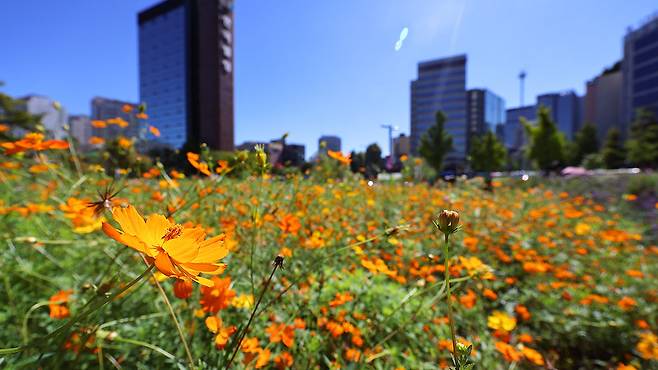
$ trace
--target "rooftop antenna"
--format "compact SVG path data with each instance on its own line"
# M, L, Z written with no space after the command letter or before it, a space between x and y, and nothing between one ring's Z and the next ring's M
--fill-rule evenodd
M521 71L518 77L519 77L520 83L520 106L523 107L524 105L524 84L526 76L526 72L523 70L521 70Z

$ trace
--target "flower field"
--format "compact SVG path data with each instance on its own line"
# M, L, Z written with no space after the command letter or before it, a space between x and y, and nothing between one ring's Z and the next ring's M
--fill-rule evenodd
M453 317L458 342L473 346L471 357L478 369L655 369L658 365L658 246L649 244L639 231L644 228L630 213L585 197L510 180L495 183L495 192L483 191L479 180L436 186L398 182L367 182L355 179L317 181L296 176L285 178L256 175L243 179L189 176L157 166L135 178L111 178L82 163L78 171L20 154L5 158L0 175L2 232L0 299L0 368L225 368L323 368L430 369L449 366L452 347L446 300L443 236L433 223L442 209L459 211L460 229L450 237L450 265Z

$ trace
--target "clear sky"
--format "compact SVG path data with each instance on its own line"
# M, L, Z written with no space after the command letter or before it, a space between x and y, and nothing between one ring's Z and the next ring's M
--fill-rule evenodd
M376 140L388 154L386 133L380 124L395 124L405 133L409 133L409 84L416 76L416 62L467 52L467 87L486 87L505 98L509 108L519 104L518 72L527 69L526 102L533 101L536 94L569 89L584 93L584 83L621 57L623 36L628 26L635 26L658 9L656 0L247 0L236 0L235 62L236 144L249 140L269 140L289 131L289 141L306 144L307 156L317 151L317 138L324 133L342 137L344 150L361 150ZM137 12L158 2L154 0L6 0L0 2L0 80L5 81L4 92L17 96L33 93L43 94L60 101L70 113L90 113L90 99L95 95L138 102ZM395 44L403 27L409 27L408 36L399 51L395 51Z

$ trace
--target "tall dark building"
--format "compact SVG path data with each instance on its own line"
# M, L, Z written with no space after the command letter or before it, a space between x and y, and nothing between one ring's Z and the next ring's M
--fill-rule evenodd
M194 144L205 143L211 148L221 150L234 150L233 45L233 19L232 0L166 0L139 13L139 51L140 99L146 104L150 123L161 131L160 141L178 149L186 142Z
M596 126L599 143L603 143L609 130L616 127L622 134L625 138L626 128L622 114L622 94L623 78L621 70L621 62L617 62L611 67L605 70L599 75L586 83L586 94L584 98L584 103L583 122Z
M466 87L466 67L467 59L465 54L451 57L424 62L418 64L418 78L411 82L411 152L417 154L421 137L429 128L435 124L435 115L437 111L442 111L447 118L444 126L445 131L451 135L453 142L453 150L446 155L446 165L460 165L466 161L467 151L467 117L466 110L467 106Z
M91 102L91 120L101 120L105 121L113 119L118 119L124 122L124 125L109 124L105 127L100 128L96 127L92 127L91 131L91 135L102 138L106 140L112 140L119 136L132 137L138 137L143 128L140 121L136 119L133 112L138 109L138 105L134 103L120 100L101 97L94 97ZM125 108L129 108L127 112Z
M467 93L468 129L469 134L468 139L468 150L470 151L471 138L474 136L481 136L488 132L492 132L498 136L501 141L505 140L502 134L506 118L505 100L488 89L470 89Z
M558 128L565 136L569 140L573 140L574 136L581 126L581 115L583 100L573 91L566 91L564 92L543 94L537 97L537 107L544 106L550 110L551 118L557 124Z
M628 32L624 39L624 58L622 63L623 83L623 102L625 123L629 123L633 121L636 109L643 108L653 111L658 117L658 15L655 15L638 29ZM630 127L626 127L626 133Z
M536 120L537 107L534 105L520 107L507 109L506 114L506 121L504 129L504 140L505 145L511 152L516 152L522 148L526 143L526 139L524 133L524 129L521 120L522 118L528 121L532 121Z
M319 138L318 143L318 153L322 152L326 153L327 150L336 151L341 151L341 141L340 137L331 135L324 135Z

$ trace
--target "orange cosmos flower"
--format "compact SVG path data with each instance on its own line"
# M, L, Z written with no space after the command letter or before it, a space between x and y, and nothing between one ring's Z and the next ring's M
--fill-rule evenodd
M524 305L520 304L519 304L515 307L515 311L523 321L526 321L530 320L531 316L531 315L528 309Z
M49 168L49 165L45 164L35 164L37 165L32 165L28 170L29 172L34 173L41 173L47 171ZM50 166L55 167L57 166L55 165L50 165Z
M487 288L483 290L483 296L493 301L495 301L498 297L496 293L492 290Z
M520 361L522 357L521 353L512 346L504 342L495 342L495 346L497 350L503 357L506 361L511 362L515 362Z
M133 111L133 106L128 104L124 104L122 107L122 111L125 113L129 113Z
M337 293L335 294L335 298L331 301L329 302L329 306L332 307L336 307L344 304L353 300L353 296L352 296L349 291L344 293Z
M136 118L141 119L148 119L148 114L143 112L141 112L136 114Z
M201 288L201 292L202 296L200 302L204 312L216 313L220 310L228 307L231 302L236 296L236 292L230 289L231 281L231 277L221 278L214 276L212 280L213 285Z
M284 234L291 234L296 235L301 227L300 219L294 215L290 214L286 214L279 220L278 225L281 230Z
M24 138L13 142L6 142L0 144L5 150L5 155L10 155L30 150L41 151L49 149L68 149L69 147L68 142L61 140L44 140L44 135L40 133L27 133Z
M92 145L100 145L104 144L105 140L103 138L95 136L91 136L88 142Z
M622 363L620 363L616 369L617 370L637 370L634 366L630 365L626 365Z
M215 172L219 174L221 174L228 171L230 169L228 161L224 160L218 160L217 163L217 167L215 168Z
M148 128L151 134L152 134L157 137L161 137L159 136L161 135L159 129L154 126L150 125L149 124Z
M468 289L466 294L459 297L459 301L464 307L468 309L473 308L477 301L477 295L470 289Z
M215 341L215 345L217 349L224 349L231 335L237 330L235 326L225 327L222 322L221 318L215 316L211 316L205 319L206 326L212 333L216 334Z
M544 366L545 362L543 356L537 351L529 347L528 347L521 345L521 352L526 359L536 365L540 366Z
M121 136L118 140L118 144L121 148L128 149L133 145L133 141L125 137Z
M284 345L289 348L293 346L294 342L294 327L283 324L272 323L266 330L269 335L270 342L273 343L283 342Z
M200 157L199 154L189 152L185 155L187 155L188 162L196 169L207 176L211 176L211 173L206 162L199 162Z
M114 117L116 118L111 118L106 121L108 125L109 124L116 125L122 128L124 128L128 126L129 124L127 121L122 118L118 117Z
M348 165L352 162L350 156L344 156L340 151L336 151L328 150L327 152L328 156L338 161L343 164Z
M228 249L223 245L224 234L208 239L202 227L184 228L178 224L173 223L161 215L151 215L145 220L131 204L127 208L117 207L113 208L112 212L114 220L118 222L122 231L117 230L108 223L103 223L102 227L104 232L113 239L144 254L150 263L154 263L157 269L166 276L193 280L205 286L213 286L213 281L199 276L201 272L208 274L220 274L225 270L226 264L216 262L228 255Z
M294 361L293 357L287 352L283 352L277 356L274 360L275 364L278 369L282 369L290 367L293 365Z
M70 312L67 305L70 296L74 292L71 290L61 290L54 295L50 297L49 302L50 317L54 319L61 319L66 318L70 316Z
M632 309L637 305L636 301L632 298L627 296L625 296L620 300L618 302L618 306L623 310L627 311Z
M0 132L5 132L9 130L11 128L8 125L4 124L0 124Z
M96 128L103 128L107 127L107 123L105 121L101 120L92 120L91 123L92 126Z

